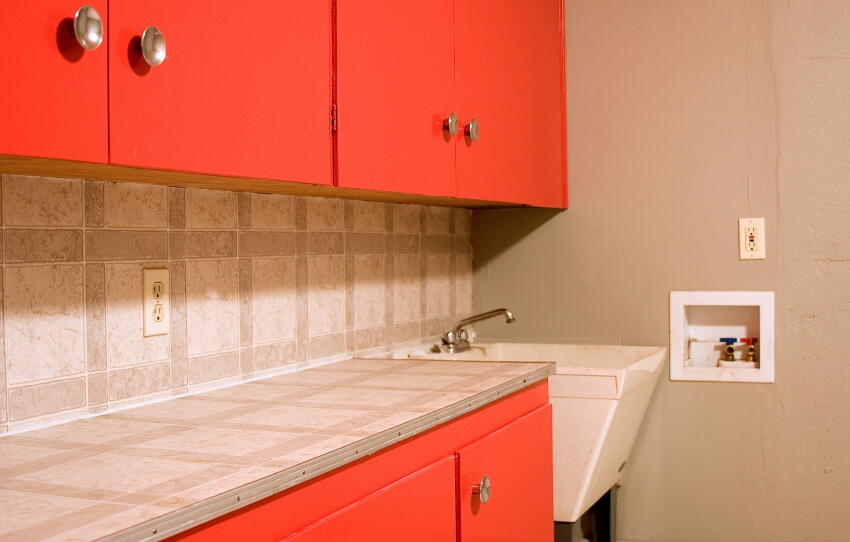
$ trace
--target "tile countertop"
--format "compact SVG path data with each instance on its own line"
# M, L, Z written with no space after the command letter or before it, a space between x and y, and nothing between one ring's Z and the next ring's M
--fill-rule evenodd
M553 371L553 363L526 363L353 359L301 371L23 433L0 437L0 539L8 542L22 540L155 540L164 538L288 488L423 431L548 377Z

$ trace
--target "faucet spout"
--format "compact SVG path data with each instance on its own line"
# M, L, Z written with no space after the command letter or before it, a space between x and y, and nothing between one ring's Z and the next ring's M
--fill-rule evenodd
M452 330L442 335L442 340L445 346L450 353L455 353L462 352L470 349L467 332L464 327L480 321L504 315L508 324L515 322L515 318L510 311L504 308L500 308L475 315L462 319L455 323Z

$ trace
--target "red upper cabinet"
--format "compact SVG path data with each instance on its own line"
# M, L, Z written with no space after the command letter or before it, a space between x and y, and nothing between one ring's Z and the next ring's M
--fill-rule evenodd
M296 2L256 1L234 4L196 0L174 2L163 0L147 1L111 0L109 20L110 28L110 162L122 165L325 184L332 182L332 143L330 125L331 89L331 2ZM158 29L166 46L164 62L150 67L141 54L140 36L149 25Z
M432 0L414 3L392 0L347 0L337 5L337 94L339 130L337 136L338 186L441 196L455 196L455 142L443 129L443 122L454 110L454 9L452 0Z
M405 2L355 0L338 4L337 19L338 186L556 207L566 207L566 167L562 0L484 0ZM459 121L458 132L453 138L444 128L444 120L454 111Z
M530 2L511 0L464 0L456 3L457 39L456 51L457 106L462 128L475 119L478 125L478 139L462 138L457 151L458 197L523 203L537 206L566 207L566 167L564 77L562 54L563 41L562 0L537 0Z
M3 81L0 90L0 154L20 155L105 163L108 157L107 62L108 11L106 0L86 0L99 16L103 42L94 50L85 50L74 36L74 15L81 6L79 1L51 0L36 2L3 2L3 15L0 19L0 71ZM90 11L89 32L90 46L96 43L94 32L99 24Z
M551 542L554 536L552 425L552 406L546 405L456 452L457 464L459 542Z

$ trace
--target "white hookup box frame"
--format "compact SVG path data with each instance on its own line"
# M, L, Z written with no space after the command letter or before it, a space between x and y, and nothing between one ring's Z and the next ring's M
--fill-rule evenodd
M774 383L774 292L762 291L672 291L670 297L670 380ZM746 362L744 355L747 347L741 342L742 337L758 339L756 362ZM734 362L721 362L725 346L720 338L736 338Z

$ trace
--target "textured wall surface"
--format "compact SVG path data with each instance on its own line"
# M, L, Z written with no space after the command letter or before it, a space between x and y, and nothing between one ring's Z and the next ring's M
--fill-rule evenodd
M472 260L469 210L192 189L97 181L2 175L2 340L0 378L0 431L20 430L110 409L213 387L434 336L471 311ZM171 330L169 336L142 337L142 268L169 268L171 284Z
M850 2L844 0L630 1L566 0L569 184L571 209L562 213L530 210L474 212L473 219L475 309L508 306L518 318L516 324L479 326L479 332L492 336L543 337L664 345L668 343L668 295L671 290L772 290L776 292L776 384L671 383L664 375L659 383L623 478L619 506L619 539L634 541L846 541L850 530L850 359ZM766 217L767 259L761 263L737 260L737 218Z

